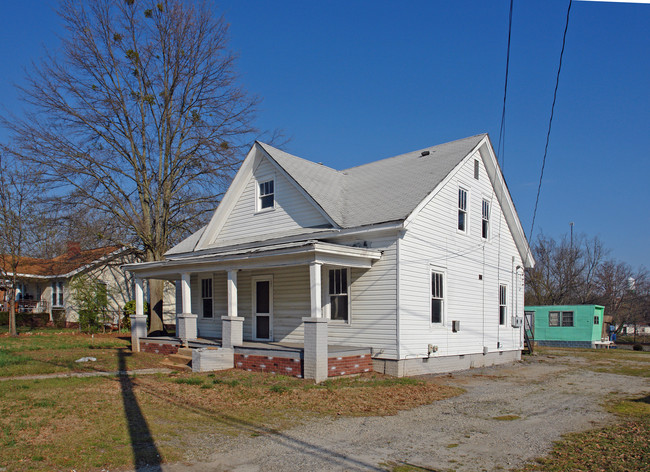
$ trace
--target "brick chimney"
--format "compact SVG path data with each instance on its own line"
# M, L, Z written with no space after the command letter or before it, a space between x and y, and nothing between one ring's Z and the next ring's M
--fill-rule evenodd
M80 242L76 241L68 241L67 244L67 254L72 256L76 256L80 254L81 252Z

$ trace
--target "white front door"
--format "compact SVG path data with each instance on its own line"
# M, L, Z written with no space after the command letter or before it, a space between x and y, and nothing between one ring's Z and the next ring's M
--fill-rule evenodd
M253 277L253 331L255 340L266 341L272 340L273 302L273 285L271 277L268 276L264 277Z

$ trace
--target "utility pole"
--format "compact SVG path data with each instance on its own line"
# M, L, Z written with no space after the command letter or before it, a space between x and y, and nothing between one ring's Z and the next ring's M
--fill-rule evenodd
M574 222L571 222L569 223L570 227L570 244L571 250L573 247L573 232Z

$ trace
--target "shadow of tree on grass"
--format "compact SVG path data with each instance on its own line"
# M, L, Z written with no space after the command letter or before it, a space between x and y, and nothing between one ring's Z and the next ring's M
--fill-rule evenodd
M134 460L134 465L136 469L146 467L149 472L162 471L160 465L163 460L154 440L146 420L140 407L134 391L134 387L132 379L127 373L126 358L132 354L123 348L118 350L119 368L119 380L121 389L123 404Z

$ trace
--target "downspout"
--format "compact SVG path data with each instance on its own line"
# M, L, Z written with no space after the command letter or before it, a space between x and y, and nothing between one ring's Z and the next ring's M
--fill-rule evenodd
M400 344L401 346L400 333L400 241L403 235L403 231L399 231L397 236L396 243L396 311L395 315L396 325L396 356L398 363L401 356Z

